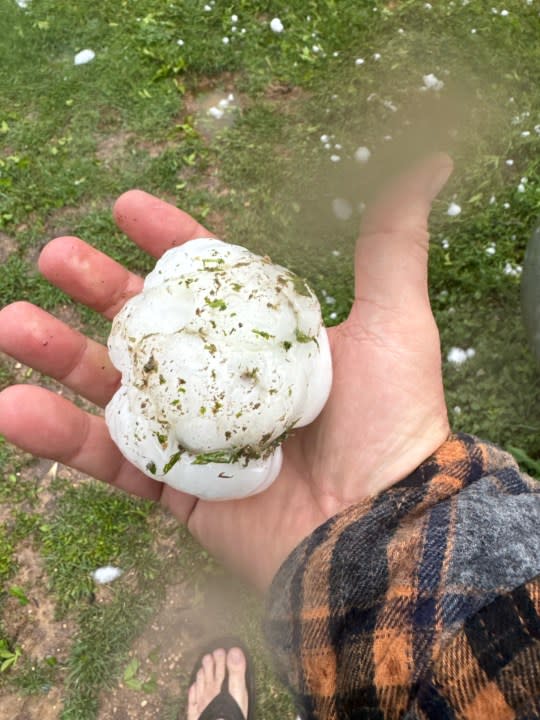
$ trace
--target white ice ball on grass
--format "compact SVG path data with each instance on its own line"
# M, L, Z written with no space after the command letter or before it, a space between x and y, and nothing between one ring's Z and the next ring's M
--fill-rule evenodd
M141 293L128 301L113 322L108 344L111 360L122 374L122 384L105 410L110 434L125 457L147 475L203 499L228 499L257 493L268 487L281 471L281 442L291 430L311 423L322 410L331 388L332 370L329 344L317 298L305 282L290 271L242 247L207 238L192 241L166 252L146 279Z
M282 21L278 17L274 17L270 22L270 27L273 32L278 34L283 32L284 28Z
M83 49L74 56L74 65L80 65L87 64L95 59L95 52L90 49Z

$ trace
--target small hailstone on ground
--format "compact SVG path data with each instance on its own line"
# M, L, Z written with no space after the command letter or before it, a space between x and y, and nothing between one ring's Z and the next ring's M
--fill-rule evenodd
M390 100L385 100L384 99L383 104L384 107L392 112L397 112L398 109L396 105Z
M492 195L489 200L489 204L492 205L496 203L496 196L494 195Z
M217 120L222 119L224 115L224 110L218 107L214 106L213 106L208 109L207 114Z
M522 267L519 265L513 265L509 262L507 262L504 267L503 271L505 275L513 277L517 277L521 275L522 271Z
M205 4L203 9L205 10L203 11L210 12L212 10L212 6L208 4Z
M507 159L505 162L506 165L510 167L514 165L514 160L512 159Z
M335 257L339 257L341 253L340 252L339 250L335 249L331 251L332 253Z
M226 36L222 38L222 43L226 45L229 44L230 41L228 37Z
M517 187L517 191L520 193L524 193L526 189L526 187L524 183L520 182Z
M496 247L495 243L491 243L491 244L487 246L485 251L487 255L494 255L496 252Z
M507 16L509 15L509 11L505 9L504 9L500 11L500 15L503 16Z
M330 138L329 135L325 134L324 134L320 136L320 141L325 144L329 142Z
M312 48L312 52L316 54L320 52L321 50L320 46L318 45L313 45Z
M177 41L177 45L182 46L184 46L184 40L182 39L178 39Z
M461 212L461 208L457 203L453 202L451 202L447 210L447 215L454 217L460 214Z
M457 347L452 347L448 353L447 358L448 362L459 365L464 363L468 359L472 358L476 353L473 348L465 349L467 350Z
M74 65L80 65L85 64L91 62L95 57L95 52L90 49L83 49L74 56Z
M503 208L505 209L509 209L511 206L509 202L504 202L503 204Z
M358 163L365 164L368 162L371 156L371 152L368 148L364 146L359 146L356 150L354 154L354 158Z
M353 208L349 201L343 198L335 198L332 202L332 210L335 217L340 220L346 221L350 219L353 213Z
M284 28L284 27L280 19L276 17L271 20L270 25L270 29L275 33L279 33L283 32Z
M325 302L330 305L331 305L335 304L336 300L333 296L327 295L325 297Z
M337 312L333 311L329 314L330 319L334 320L337 319Z
M325 143L324 146L324 148L328 150L331 149L332 146L331 143Z
M115 580L121 576L123 572L120 568L108 565L98 568L92 572L92 576L95 581L99 584L106 584L111 582Z
M337 143L334 145L334 149L339 150L343 149L342 148L342 145L338 143Z
M231 23L235 24L236 23L238 22L238 15L234 14L231 17Z
M521 137L523 137L525 138L530 136L530 131L525 130L520 133Z
M461 407L456 405L456 406L453 407L453 410L454 414L458 415L462 413Z
M534 131L538 134L540 134L540 124L538 124L534 126Z
M429 90L431 89L436 91L440 91L444 86L444 82L438 79L432 72L428 74L423 76L424 87Z
M27 8L30 2L30 0L16 0L17 5L22 9L23 9Z
M430 10L432 9L432 7L431 3L427 2L425 3L424 4L424 8Z
M341 157L340 156L336 154L332 154L330 157L330 160L335 163L339 162L341 159Z
M373 54L373 58L375 61L379 61L381 58L381 54L377 52Z
M365 61L363 58L357 58L355 61L355 65L358 66L364 65Z
M472 28L470 32L472 33L470 34L476 34L477 32L476 28Z
M441 244L442 248L446 250L449 249L450 245L448 238L444 238L441 240Z

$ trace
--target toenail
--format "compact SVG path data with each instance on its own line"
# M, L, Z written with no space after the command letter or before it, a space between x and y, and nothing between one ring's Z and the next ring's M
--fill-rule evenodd
M235 664L239 664L242 663L243 659L243 655L240 649L236 648L232 648L229 652L229 658L231 662Z

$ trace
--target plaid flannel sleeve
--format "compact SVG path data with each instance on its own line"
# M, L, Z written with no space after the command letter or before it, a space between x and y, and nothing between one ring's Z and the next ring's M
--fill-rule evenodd
M295 549L276 575L268 596L265 631L282 679L292 688L303 718L391 720L437 719L503 720L540 718L540 484L520 472L512 456L467 434L454 435L411 475L382 494L343 511L318 528Z

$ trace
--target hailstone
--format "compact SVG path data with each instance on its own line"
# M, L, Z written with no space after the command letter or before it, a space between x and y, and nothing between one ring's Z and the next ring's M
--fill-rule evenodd
M243 247L203 237L167 251L146 278L142 292L129 300L114 319L108 343L111 360L122 375L121 385L106 408L105 417L111 436L123 455L146 475L201 498L219 500L243 497L264 491L278 476L282 462L281 443L291 430L311 423L321 411L330 393L332 369L329 345L317 297L300 277Z

